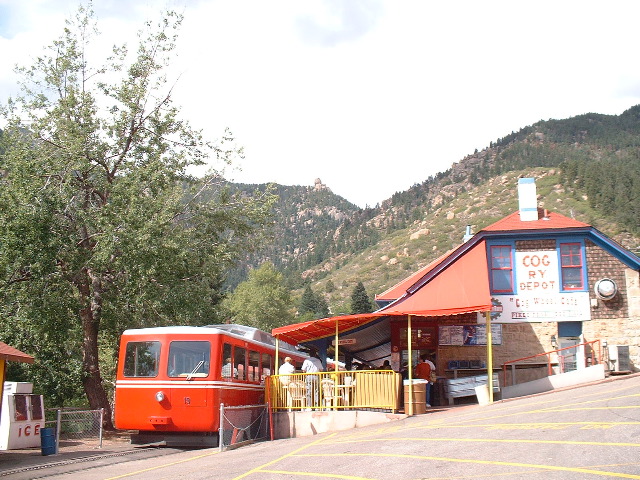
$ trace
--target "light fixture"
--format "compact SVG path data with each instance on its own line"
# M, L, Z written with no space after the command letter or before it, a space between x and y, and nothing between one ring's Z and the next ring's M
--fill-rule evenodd
M155 395L155 399L160 403L165 400L165 395L162 391L158 391Z
M558 345L557 343L557 339L555 335L552 335L550 341L551 339L551 344L554 349L557 349Z
M612 280L608 278L603 278L595 283L594 287L594 291L597 297L603 300L609 300L613 298L617 293L618 289L616 283Z

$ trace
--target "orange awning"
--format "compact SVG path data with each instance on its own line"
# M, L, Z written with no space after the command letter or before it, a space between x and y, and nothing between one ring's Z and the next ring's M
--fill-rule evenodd
M324 318L276 328L271 331L272 335L294 345L300 343L307 342L318 339L334 336L336 332L336 323L337 325L339 334L352 330L376 319L388 315L385 313L375 313L346 315Z

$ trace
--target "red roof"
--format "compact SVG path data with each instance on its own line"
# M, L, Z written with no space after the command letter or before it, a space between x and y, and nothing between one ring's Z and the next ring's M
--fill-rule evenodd
M10 361L14 361L28 363L34 363L34 357L26 354L0 341L0 357Z
M531 230L563 229L580 228L590 228L588 224L575 220L554 212L550 212L540 208L538 210L538 220L530 221L521 221L519 211L517 211L486 227L481 230L487 232L506 231Z

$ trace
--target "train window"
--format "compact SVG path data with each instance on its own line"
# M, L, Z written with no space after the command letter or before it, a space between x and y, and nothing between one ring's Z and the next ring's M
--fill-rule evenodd
M158 366L160 351L160 342L156 341L149 341L145 342L128 342L126 348L124 366L123 372L125 377L156 377L158 373Z
M235 363L238 373L237 378L241 380L245 380L246 350L245 348L235 347L234 355L234 359Z
M170 343L169 351L168 372L169 377L205 377L209 375L210 361L210 352L211 346L209 341L174 341Z
M259 352L249 351L248 379L249 381L260 382L260 356Z
M225 343L223 347L223 357L222 378L238 378L238 370L236 367L234 362L232 361L233 357L232 345Z
M264 382L265 377L271 375L272 365L272 356L269 354L265 354L263 353L261 357L262 362L261 364L262 370L261 379L260 377L261 382Z

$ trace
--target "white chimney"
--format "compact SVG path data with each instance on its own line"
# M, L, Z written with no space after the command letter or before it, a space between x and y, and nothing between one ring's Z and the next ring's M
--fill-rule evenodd
M520 178L518 181L519 209L521 221L533 221L538 220L537 197L536 187L534 178Z
M473 234L471 232L471 225L467 225L466 227L465 234L463 238L463 243L465 243L472 238L473 238Z

